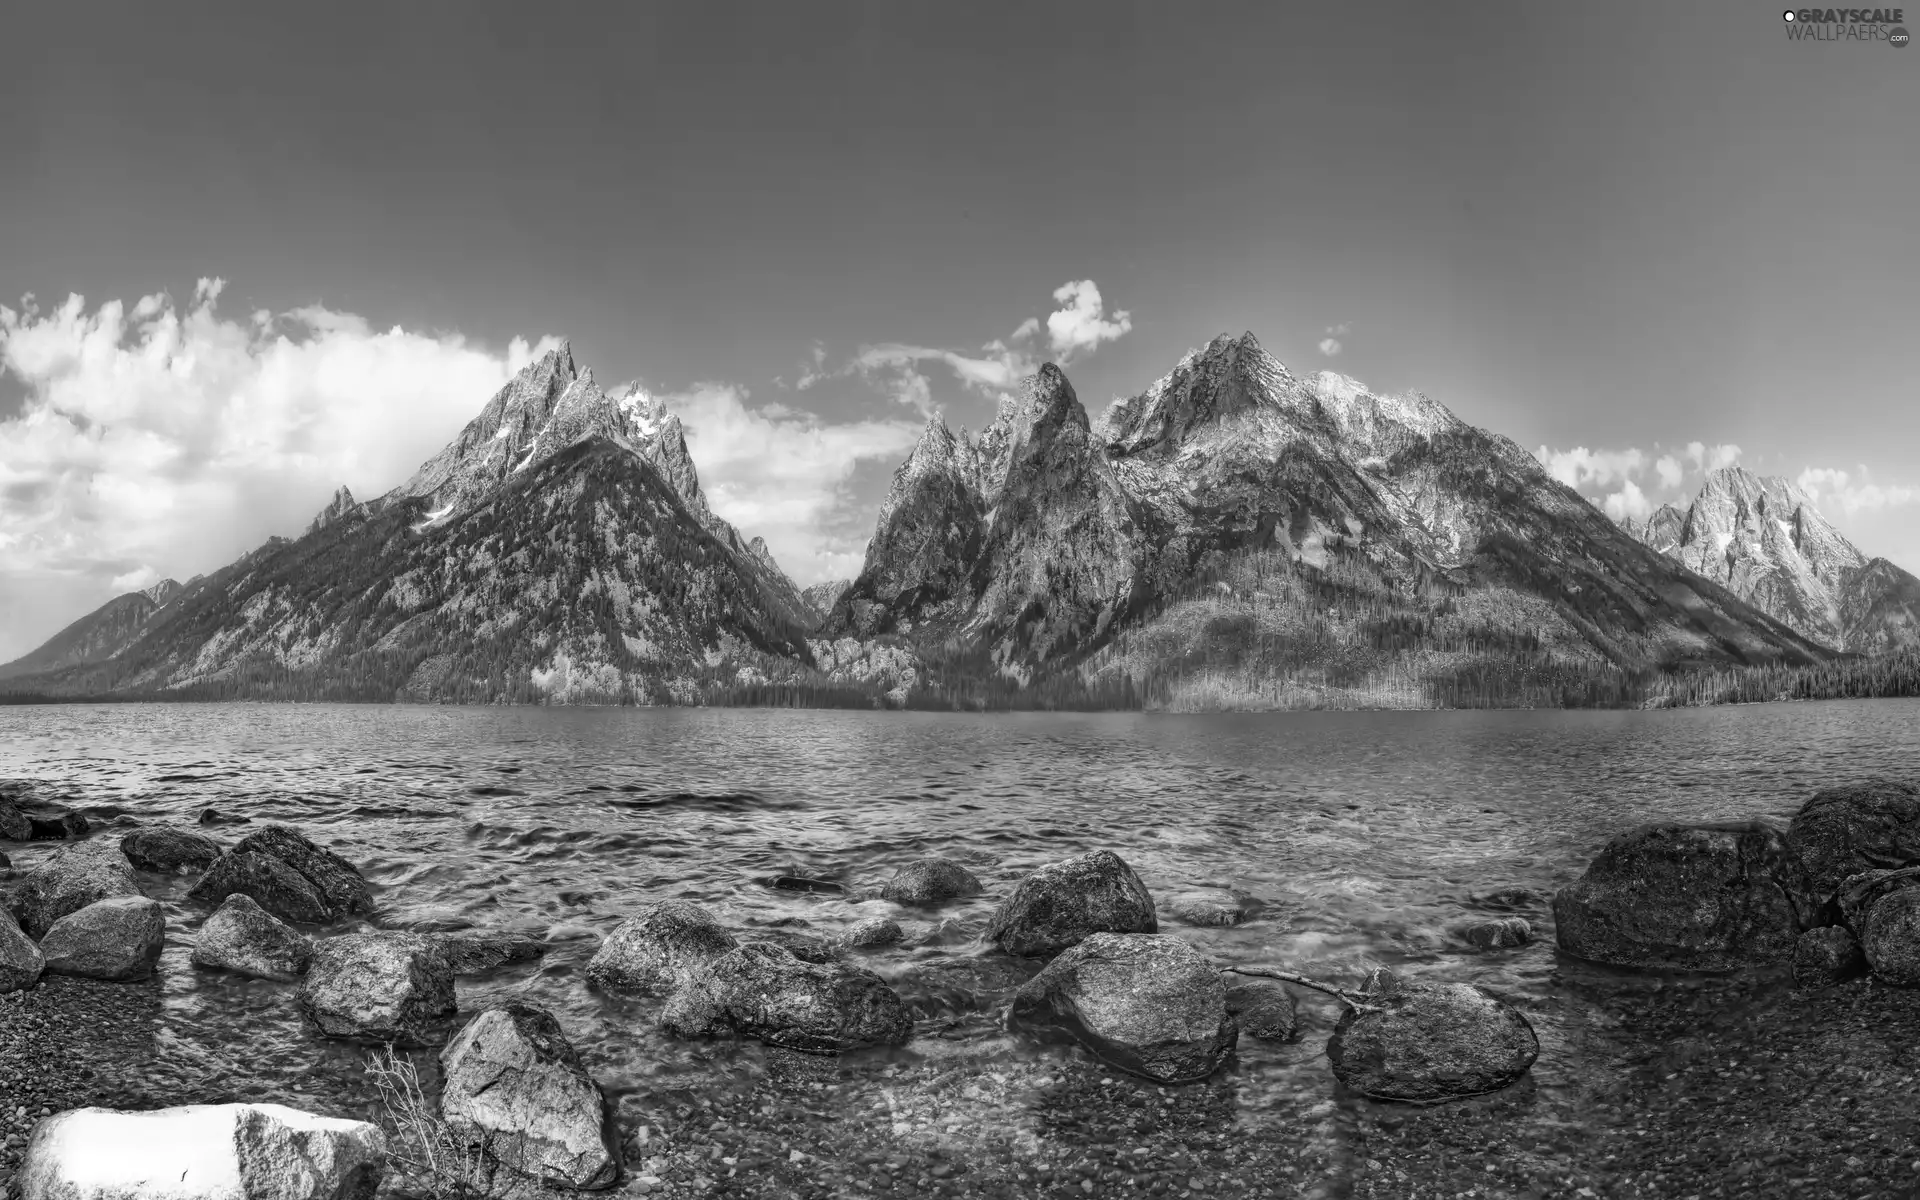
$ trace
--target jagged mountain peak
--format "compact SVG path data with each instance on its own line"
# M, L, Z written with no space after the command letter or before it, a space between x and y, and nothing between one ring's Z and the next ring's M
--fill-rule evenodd
M164 605L183 589L183 585L173 578L167 578L139 591L140 593L157 606Z
M357 503L346 485L341 485L336 490L330 503L319 512L308 527L306 533L310 535L347 516L360 510L361 506Z
M1272 403L1295 383L1293 376L1249 331L1236 338L1222 333L1201 348L1184 355L1170 372L1153 383L1140 395L1115 402L1104 415L1101 433L1110 448L1121 454L1175 453L1198 429L1222 425L1232 418Z

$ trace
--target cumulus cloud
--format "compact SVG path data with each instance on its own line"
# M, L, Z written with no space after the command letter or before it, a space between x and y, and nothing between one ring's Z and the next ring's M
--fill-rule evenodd
M1841 469L1807 467L1794 481L1817 504L1838 504L1848 515L1920 502L1920 488L1902 485L1881 485L1868 480L1866 467L1861 466L1857 475Z
M1094 350L1103 342L1116 340L1130 331L1132 324L1129 311L1117 310L1108 318L1105 313L1103 300L1094 280L1088 279L1065 283L1053 292L1054 300L1063 306L1048 317L1046 324L1052 349L1058 361L1063 365L1081 352Z
M1342 323L1325 328L1324 337L1317 343L1320 353L1329 357L1337 356L1342 352L1343 344L1340 339L1345 337L1350 330L1350 323Z
M1620 489L1605 496L1601 506L1607 515L1617 521L1623 518L1644 519L1653 511L1653 504L1633 481L1627 480Z
M1734 465L1743 453L1739 445L1727 444L1708 446L1697 440L1688 444L1684 449L1685 456L1698 470L1713 471Z
M1673 454L1665 454L1654 463L1654 467L1664 488L1671 489L1677 488L1682 481L1684 470L1678 459Z
M1621 450L1591 450L1583 446L1557 451L1541 446L1535 454L1555 479L1575 488L1588 483L1603 486L1626 480L1643 472L1649 463L1649 455L1636 448Z

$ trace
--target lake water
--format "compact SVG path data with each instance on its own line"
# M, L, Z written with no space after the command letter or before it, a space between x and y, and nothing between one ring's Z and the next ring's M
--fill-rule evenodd
M546 958L461 985L462 1009L519 996L554 1010L630 1123L670 1121L675 1104L764 1075L765 1050L677 1043L652 1029L652 1001L612 1001L586 988L580 972L600 937L644 902L691 898L739 929L779 922L825 935L872 914L901 916L911 943L861 957L908 993L933 961L986 955L973 940L999 898L1033 867L1093 848L1118 851L1158 897L1197 887L1236 887L1262 906L1244 926L1213 930L1162 923L1223 962L1282 966L1354 984L1371 964L1484 984L1527 1010L1544 1047L1529 1086L1577 1124L1582 1092L1607 1068L1593 1042L1609 974L1557 958L1544 902L1613 834L1645 820L1787 819L1815 789L1882 773L1905 778L1920 761L1920 701L1868 701L1655 711L1352 712L1185 716L1125 714L959 715L825 711L147 705L0 707L0 774L57 781L111 830L136 822L189 821L203 809L296 825L356 863L376 888L378 926L512 929L553 942ZM186 960L203 908L185 901L185 878L148 884L167 906L170 938L161 973L160 1044L247 1067L241 1092L297 1100L325 1077L350 1078L360 1053L305 1032L285 987L196 970ZM923 1023L912 1046L840 1065L851 1089L864 1071L904 1089L918 1072L953 1068L1002 1079L1068 1069L1078 1052L1029 1044L962 1000L921 1004ZM1274 1047L1243 1038L1233 1072L1235 1119L1258 1125L1262 1113L1323 1114L1337 1092L1322 1052L1335 1008L1308 998L1302 1040ZM772 891L755 878L790 871L876 888L901 861L930 852L970 862L989 894L927 918L875 900ZM1513 887L1530 890L1537 941L1520 950L1474 953L1448 931L1484 911L1474 897ZM1006 1092L892 1129L950 1140L1018 1132L1027 1117ZM8 846L22 869L52 847ZM208 830L231 842L245 826Z

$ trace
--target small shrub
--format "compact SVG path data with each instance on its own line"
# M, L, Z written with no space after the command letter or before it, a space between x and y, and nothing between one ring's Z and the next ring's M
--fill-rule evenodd
M431 1200L492 1200L503 1193L483 1146L473 1145L454 1135L425 1093L413 1062L387 1045L367 1058L367 1073L377 1090L389 1139L389 1160L407 1178L397 1182L396 1193Z

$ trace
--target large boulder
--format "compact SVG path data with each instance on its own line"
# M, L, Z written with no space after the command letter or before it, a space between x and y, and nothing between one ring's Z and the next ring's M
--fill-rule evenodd
M0 993L27 989L37 983L44 971L44 958L36 944L22 932L12 915L4 909L0 909Z
M290 827L273 825L261 828L238 842L232 852L216 860L188 894L194 899L215 904L234 893L247 894L280 919L298 923L323 924L368 911L372 903L371 888L353 865Z
M1373 973L1359 997L1362 1007L1349 1007L1338 1024L1326 1050L1336 1077L1350 1088L1377 1099L1429 1103L1487 1093L1521 1079L1537 1057L1539 1046L1534 1031L1520 1012L1473 984L1413 982L1379 969Z
M1095 933L1156 933L1158 929L1153 899L1141 881L1119 856L1103 849L1044 866L1023 880L994 913L983 936L1008 953L1032 957L1051 957Z
M1850 930L1842 926L1826 926L1806 931L1798 940L1792 963L1792 975L1796 983L1810 987L1825 987L1844 982L1862 973L1867 966L1860 944Z
M318 1116L273 1104L194 1105L149 1111L117 1111L100 1108L73 1109L44 1119L35 1128L13 1183L19 1200L371 1200L386 1174L386 1136L374 1125L360 1121Z
M14 802L0 794L0 840L17 841L27 841L32 839L32 824L30 818Z
M739 943L710 914L692 903L677 900L651 904L615 928L586 966L586 977L593 985L608 991L667 996L693 981L715 960L735 949Z
M1782 833L1762 823L1698 826L1659 824L1640 827L1610 840L1579 881L1557 892L1551 904L1560 948L1575 957L1618 966L1721 970L1788 961L1813 908L1805 870Z
M193 830L171 827L146 827L134 831L121 838L121 850L135 868L157 872L204 871L224 852L217 842Z
M1857 936L1864 931L1866 916L1874 904L1897 891L1920 886L1920 866L1902 868L1871 870L1847 877L1840 885L1834 897L1837 914L1841 922Z
M142 896L115 896L97 902L57 920L39 944L47 973L105 980L130 980L151 976L165 944L165 919L159 902Z
M191 956L192 964L253 977L283 982L294 982L307 972L312 956L312 940L273 916L246 894L238 893L228 896L200 928Z
M1226 1000L1228 1011L1234 1015L1241 1032L1247 1036L1265 1041L1284 1042L1292 1040L1298 1032L1297 1000L1291 992L1277 983L1254 980L1246 980L1226 985Z
M904 906L929 907L953 899L977 896L983 892L981 883L968 868L953 859L937 856L929 856L904 864L881 889L881 895L887 900Z
M1920 864L1920 787L1877 778L1860 784L1824 790L1815 794L1792 819L1787 834L1806 867L1816 901L1830 898L1847 877L1868 871Z
M850 948L873 948L897 944L904 940L905 934L898 922L886 917L871 917L856 922L841 933L836 940L838 945Z
M1908 987L1920 986L1920 889L1906 889L1892 894L1879 901L1867 912L1861 944L1867 962L1876 978L1886 983Z
M1067 1033L1113 1065L1161 1083L1183 1083L1207 1078L1228 1058L1237 1040L1238 1026L1227 1006L1227 990L1216 967L1182 939L1154 934L1093 933L1061 953L1013 995L1008 1022L1041 1031Z
M869 1046L902 1044L910 1037L912 1018L902 998L875 973L841 962L815 963L802 960L784 946L754 941L716 958L685 987L671 996L661 1015L662 1028L682 1037L711 1037L738 1033L774 1046L811 1053L830 1054Z
M455 1013L454 972L445 952L432 939L413 933L377 932L328 937L316 942L308 972L297 997L303 1015L324 1035L353 1041L437 1046L446 1040L445 1018Z
M545 944L527 935L521 934L468 930L455 932L440 932L423 935L436 942L447 957L455 974L461 976L487 973L507 964L528 961L543 956L547 949Z
M531 1005L515 1003L482 1012L462 1029L441 1054L444 1083L440 1110L451 1132L466 1143L481 1145L492 1159L523 1175L568 1189L598 1189L612 1186L619 1178L619 1140L602 1093L550 1012Z
M24 876L14 894L13 909L21 927L30 937L42 938L56 921L95 902L117 896L139 896L130 864L114 840L94 839L59 850Z

